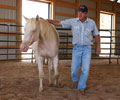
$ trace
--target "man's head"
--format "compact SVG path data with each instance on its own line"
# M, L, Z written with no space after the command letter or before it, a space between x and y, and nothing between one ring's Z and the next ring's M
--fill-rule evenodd
M80 5L78 9L78 18L82 21L84 21L87 17L88 13L88 9L86 5Z

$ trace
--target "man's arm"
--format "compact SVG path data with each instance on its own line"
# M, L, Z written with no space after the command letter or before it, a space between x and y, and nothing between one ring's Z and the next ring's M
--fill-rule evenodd
M47 21L52 24L54 25L61 26L62 26L61 22L60 21L52 20L48 19Z
M100 44L100 35L96 35L95 37L97 45L97 54L99 55L101 51Z

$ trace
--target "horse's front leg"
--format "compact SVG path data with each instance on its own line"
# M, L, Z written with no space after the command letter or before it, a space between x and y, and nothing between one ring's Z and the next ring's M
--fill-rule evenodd
M55 79L55 83L53 84L57 85L58 83L59 74L58 69L58 55L56 55L53 59L54 69L54 73L55 77L54 75Z
M43 91L43 79L44 75L43 68L43 57L39 57L41 56L37 57L36 56L38 65L39 75L40 83L39 90L40 92Z

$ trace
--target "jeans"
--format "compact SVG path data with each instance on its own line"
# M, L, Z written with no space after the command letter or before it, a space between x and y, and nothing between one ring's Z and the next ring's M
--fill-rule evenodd
M91 59L91 45L80 46L74 45L72 54L72 58L71 73L73 82L78 82L78 89L83 90L86 88L86 84L89 72ZM81 66L81 75L79 80L79 73L78 73L80 68ZM82 67L81 65L82 63Z

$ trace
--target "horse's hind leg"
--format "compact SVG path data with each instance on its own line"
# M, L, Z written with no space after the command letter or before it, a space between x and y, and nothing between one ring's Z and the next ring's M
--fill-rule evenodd
M48 64L49 76L49 85L52 85L52 79L51 75L52 65L52 58L49 58L48 60Z
M55 76L54 75L55 79L55 83L53 84L57 85L58 83L59 74L58 69L58 55L56 55L53 59L54 70L54 74Z

